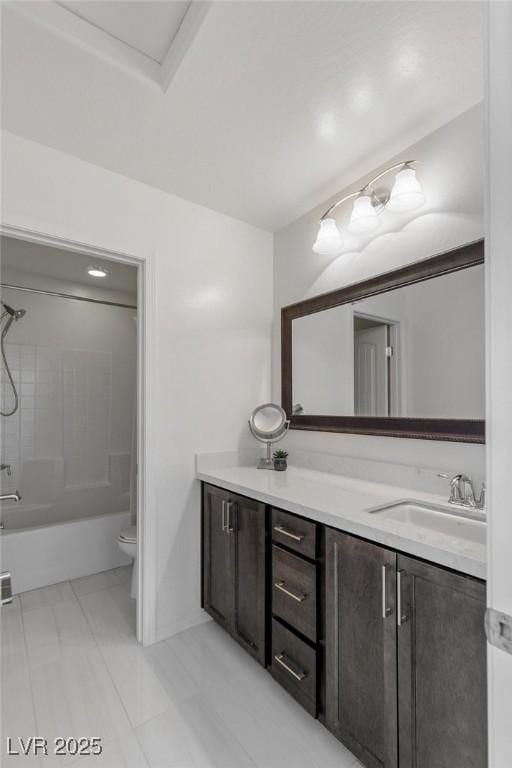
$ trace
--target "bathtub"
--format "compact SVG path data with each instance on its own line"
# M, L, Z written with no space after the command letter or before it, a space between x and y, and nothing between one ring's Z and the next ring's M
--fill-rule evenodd
M130 564L131 560L118 547L117 538L121 530L131 524L131 513L126 511L98 514L94 508L71 520L68 509L66 519L62 520L62 510L50 504L20 504L1 507L0 516L4 524L0 539L1 569L11 571L14 594Z

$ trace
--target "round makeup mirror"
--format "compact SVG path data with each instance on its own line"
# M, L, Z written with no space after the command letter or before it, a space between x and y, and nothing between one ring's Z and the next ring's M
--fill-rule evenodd
M283 408L276 404L271 403L267 403L257 407L253 412L249 421L250 431L257 440L266 444L267 448L266 457L261 459L258 465L258 469L273 469L273 463L271 453L271 447L273 443L279 441L286 435L290 423Z

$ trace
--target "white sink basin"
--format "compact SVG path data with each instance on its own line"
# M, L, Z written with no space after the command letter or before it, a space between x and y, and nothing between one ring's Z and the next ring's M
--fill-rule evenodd
M408 500L403 500L368 510L370 513L428 530L437 532L468 541L485 545L486 541L486 528L485 515L477 510L468 511L448 508L424 502L419 502Z

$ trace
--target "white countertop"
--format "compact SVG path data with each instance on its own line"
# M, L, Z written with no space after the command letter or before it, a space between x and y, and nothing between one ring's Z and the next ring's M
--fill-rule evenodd
M196 475L199 479L228 490L303 516L389 547L482 579L486 578L486 548L481 544L372 514L368 510L383 504L405 499L446 504L446 499L431 494L304 468L289 466L285 472L262 470L245 466L202 466L200 461Z

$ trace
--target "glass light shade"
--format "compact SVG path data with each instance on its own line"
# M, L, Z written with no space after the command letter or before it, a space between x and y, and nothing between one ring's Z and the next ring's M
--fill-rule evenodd
M420 183L416 177L416 172L413 168L407 167L399 171L396 176L394 185L387 206L390 210L398 212L405 212L412 211L422 206L425 201L425 197Z
M99 278L103 278L108 276L108 270L102 267L96 266L87 268L87 273L92 277Z
M318 254L330 256L331 255L337 255L341 252L343 245L343 238L341 233L336 224L335 220L331 218L321 219L317 238L313 246L313 251Z
M365 194L358 197L354 200L352 213L349 225L349 231L356 233L367 233L373 231L379 227L380 221L378 213L372 203L371 197Z

